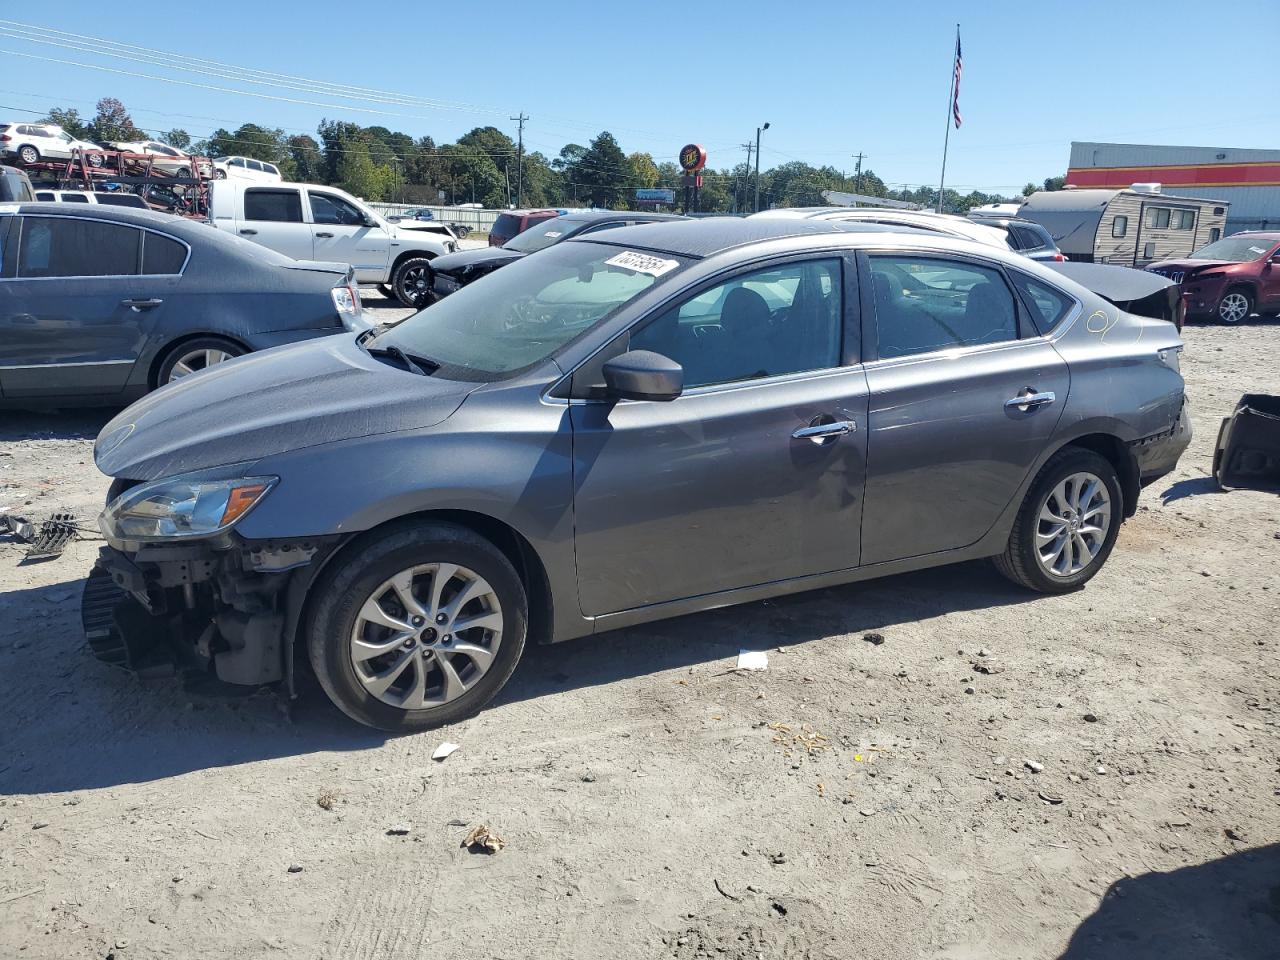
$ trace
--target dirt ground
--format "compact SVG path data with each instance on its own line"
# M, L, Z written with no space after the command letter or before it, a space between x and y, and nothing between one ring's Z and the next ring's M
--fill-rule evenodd
M357 728L309 686L289 717L269 691L231 700L188 691L176 680L142 683L93 660L80 634L77 597L97 544L77 542L59 560L22 566L23 547L0 542L0 951L4 958L528 958L1012 958L1256 960L1280 957L1280 498L1263 492L1219 492L1207 475L1218 423L1244 391L1280 393L1280 323L1259 321L1237 328L1189 326L1184 363L1197 437L1176 473L1148 489L1105 570L1081 593L1056 598L1026 594L981 562L714 612L530 652L498 702L474 720L435 733L392 738ZM95 517L108 484L92 467L91 442L108 414L4 415L0 423L0 503L43 517L58 507ZM507 843L494 855L467 852L461 841L476 824L489 824ZM733 672L741 648L768 651L766 673ZM430 757L443 740L462 745L444 762Z

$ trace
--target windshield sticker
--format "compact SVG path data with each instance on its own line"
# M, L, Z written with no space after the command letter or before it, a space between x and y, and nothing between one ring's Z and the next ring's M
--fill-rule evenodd
M1254 246L1249 246L1249 251L1259 256L1260 256L1266 252L1267 248L1260 247Z
M546 231L542 236L549 238L556 238L562 236L562 231Z
M618 267L635 272L647 274L655 277L659 277L679 266L679 261L666 259L631 251L626 251L605 261L605 265Z

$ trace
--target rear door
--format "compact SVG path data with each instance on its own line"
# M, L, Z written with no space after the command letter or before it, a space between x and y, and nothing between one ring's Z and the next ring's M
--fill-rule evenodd
M309 203L314 241L314 259L350 264L355 268L358 280L362 282L386 282L390 250L390 238L382 226L366 226L364 212L342 197L326 191L308 190Z
M950 551L973 544L990 530L1051 438L1065 404L1069 385L1068 367L1051 344L1036 332L999 264L979 258L885 251L859 254L864 293L864 339L871 357L865 366L869 391L867 477L862 546L864 564Z
M0 385L6 398L34 398L67 395L111 395L123 389L145 344L148 330L158 320L176 278L141 275L144 231L131 226L86 218L27 215L15 218L5 245L5 267L0 283ZM161 258L171 266L175 257Z
M237 225L238 234L294 259L313 259L313 242L311 226L304 220L301 191L297 188L279 187L248 187L243 190L243 214Z

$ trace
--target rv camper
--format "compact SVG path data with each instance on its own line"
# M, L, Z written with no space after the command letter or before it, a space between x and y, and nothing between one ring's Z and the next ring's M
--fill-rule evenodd
M1135 184L1129 189L1070 189L1032 193L1022 205L1018 215L1043 225L1050 233L1063 253L1071 260L1141 267L1154 261L1184 257L1203 246L1222 238L1229 204L1223 201L1162 194L1159 184Z

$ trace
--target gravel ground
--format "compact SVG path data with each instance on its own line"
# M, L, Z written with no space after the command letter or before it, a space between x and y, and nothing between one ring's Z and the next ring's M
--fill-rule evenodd
M1280 324L1260 321L1238 328L1188 327L1184 367L1198 435L1177 472L1148 490L1106 568L1081 594L1045 598L1018 591L981 562L717 611L530 652L499 701L475 720L433 733L393 738L356 728L309 687L289 717L269 691L231 700L201 695L172 680L142 683L93 660L78 631L77 594L97 545L77 542L57 561L23 566L20 545L0 543L0 955L29 958L133 957L482 958L1017 958L1256 960L1280 956L1280 497L1262 492L1219 493L1207 475L1218 423L1244 391L1280 393ZM108 485L92 468L91 440L109 414L5 415L0 424L0 501L40 517L60 507L93 517ZM469 853L462 839L483 823L507 840L498 854ZM766 673L732 672L739 648L769 651ZM462 748L441 763L430 755L446 739Z

